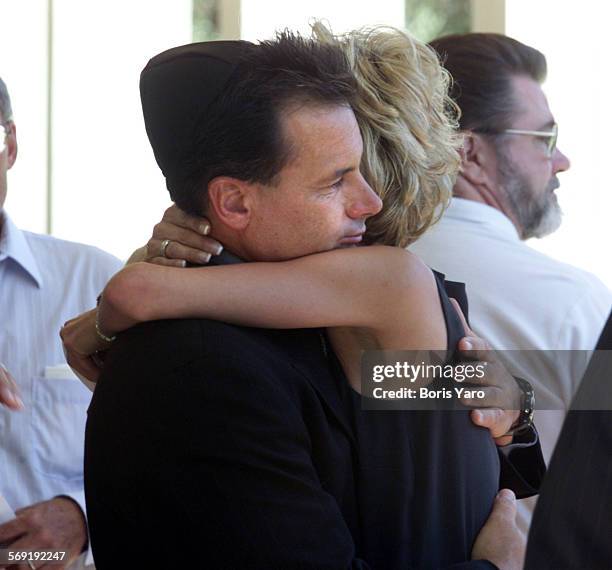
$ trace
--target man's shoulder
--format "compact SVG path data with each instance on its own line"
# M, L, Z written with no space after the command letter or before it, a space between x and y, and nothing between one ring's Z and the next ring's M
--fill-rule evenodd
M144 393L151 406L166 407L182 398L196 400L228 409L244 405L243 411L270 407L279 410L289 407L294 410L299 409L298 401L306 400L312 403L320 400L315 385L334 381L324 358L316 349L316 333L306 331L296 335L294 331L269 331L236 326L216 321L201 319L183 319L144 323L119 335L106 359L103 373L94 396L95 408L102 402L136 402Z
M530 262L527 268L531 268L535 277L540 277L542 282L547 281L552 281L552 286L561 287L565 288L569 291L574 291L579 297L586 294L593 295L599 295L609 299L610 291L600 279L588 271L557 259L547 254L535 249L527 244L522 243L523 251L526 258L529 258Z
M553 296L559 295L570 302L586 294L606 299L610 294L609 289L592 273L557 259L517 239L499 239L496 234L479 232L479 226L456 219L449 221L442 218L439 224L409 247L418 255L423 257L424 261L434 268L446 274L449 279L467 282L468 290L482 287L485 292L489 285L492 291L502 288L536 293L540 289Z
M208 367L222 367L228 370L244 370L255 371L262 367L267 368L271 366L281 369L291 365L293 361L308 358L320 348L317 333L311 330L289 331L277 331L239 326L207 319L177 319L144 323L122 333L113 348L113 353L117 352L119 357L146 361L148 368L162 367L167 369L180 367L186 363L195 361L206 362Z

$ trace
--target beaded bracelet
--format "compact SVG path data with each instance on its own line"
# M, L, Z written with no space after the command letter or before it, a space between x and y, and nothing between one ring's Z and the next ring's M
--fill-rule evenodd
M95 326L95 330L98 337L99 338L104 341L110 344L116 340L116 335L110 336L105 335L101 330L99 324L98 317L98 313L96 310Z

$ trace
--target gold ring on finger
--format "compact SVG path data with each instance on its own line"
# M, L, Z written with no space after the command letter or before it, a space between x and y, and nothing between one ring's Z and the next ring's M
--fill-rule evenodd
M162 257L166 257L167 259L166 251L168 246L171 242L172 241L168 239L164 239L161 243L160 248L160 256Z

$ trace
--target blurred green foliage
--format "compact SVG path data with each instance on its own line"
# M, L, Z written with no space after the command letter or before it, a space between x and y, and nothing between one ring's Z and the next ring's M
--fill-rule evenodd
M218 27L218 0L193 0L193 41L196 42L215 40L219 38Z
M471 31L471 0L405 0L406 28L416 37L422 41L428 42L438 37L454 33L465 33Z

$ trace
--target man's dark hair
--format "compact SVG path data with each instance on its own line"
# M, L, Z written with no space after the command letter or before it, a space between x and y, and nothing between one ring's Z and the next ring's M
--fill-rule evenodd
M181 209L200 215L207 206L206 194L209 181L218 176L228 176L247 181L273 185L276 176L291 159L293 148L283 132L281 118L282 112L296 105L350 106L355 92L355 81L348 61L339 47L325 44L287 32L277 34L276 39L264 42L249 49L230 80L222 95L211 107L197 129L198 135L192 158L181 165L180 180L168 184L172 198Z
M517 76L526 76L540 83L544 81L547 71L546 59L541 52L504 35L489 33L470 33L449 35L432 41L430 45L439 55L442 63L452 76L451 96L461 109L460 129L495 133L512 126L511 121L517 109L510 80Z
M12 119L12 111L10 97L6 86L3 80L0 77L0 117L1 121L5 123Z

